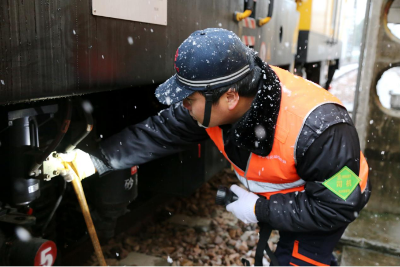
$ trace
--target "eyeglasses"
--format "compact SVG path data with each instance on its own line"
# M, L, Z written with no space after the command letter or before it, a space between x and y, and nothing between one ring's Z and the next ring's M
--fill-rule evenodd
M192 99L186 98L183 100L184 104L186 104L191 106L193 101Z

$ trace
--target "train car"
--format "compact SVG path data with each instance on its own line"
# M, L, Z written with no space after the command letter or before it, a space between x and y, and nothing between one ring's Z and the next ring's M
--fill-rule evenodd
M339 68L342 47L341 34L341 24L344 20L343 16L344 12L342 12L345 5L344 1L340 0L319 1L315 0L310 0L306 1L297 1L297 8L300 13L299 31L298 40L297 54L295 59L296 73L322 86L326 89L329 89L335 70Z
M55 254L57 250L62 253L65 247L77 246L83 238L87 238L86 229L72 189L58 174L44 169L54 156L53 151L62 152L73 145L86 150L130 124L139 122L165 108L154 97L155 87L174 74L173 63L176 47L194 31L206 28L225 28L236 33L246 45L258 51L260 56L269 63L290 70L294 70L298 52L299 20L303 7L315 1L234 0L151 0L147 1L135 0L27 1L18 0L0 2L0 130L0 159L4 174L1 178L0 197L0 265L49 265L66 262ZM187 196L228 163L210 142L195 144L191 149L140 166L139 179L136 165L130 170L115 172L103 177L93 177L83 181L93 220L100 236L109 238L113 236L117 218L127 212L127 205L144 192L161 192ZM314 58L309 51L303 63L306 68L310 61L326 62L324 58ZM317 16L321 10L315 10L309 16ZM313 41L313 31L309 32L309 41ZM323 43L329 50L333 44ZM331 6L331 1L319 1ZM29 235L29 241L23 239Z

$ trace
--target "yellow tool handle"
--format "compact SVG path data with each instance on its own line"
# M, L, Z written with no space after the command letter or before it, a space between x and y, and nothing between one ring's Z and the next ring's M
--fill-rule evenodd
M94 247L95 253L99 262L100 266L107 266L97 235L92 219L90 213L86 200L80 178L78 178L74 171L71 169L69 165L68 166L74 177L72 181L73 186L79 202L89 233L91 239Z

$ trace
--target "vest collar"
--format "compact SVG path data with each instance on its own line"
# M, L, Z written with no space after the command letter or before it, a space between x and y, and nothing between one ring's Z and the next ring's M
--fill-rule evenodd
M280 107L281 97L281 86L279 78L276 74L267 64L257 57L256 58L256 62L262 68L259 84L259 89L254 99L250 108L240 120L234 124L232 126L227 134L230 141L236 146L261 156L266 156L271 152L274 140L275 129ZM220 127L225 130L225 127Z

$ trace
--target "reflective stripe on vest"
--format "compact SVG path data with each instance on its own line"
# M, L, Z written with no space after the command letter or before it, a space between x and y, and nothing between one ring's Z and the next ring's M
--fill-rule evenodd
M254 193L268 193L285 190L288 189L292 189L292 188L304 186L305 182L304 180L300 179L294 182L284 183L278 184L276 183L260 182L249 180L248 180L244 177L240 176L235 170L235 172L240 182L246 186L249 190L250 191Z
M221 127L216 127L206 128L207 132L222 153L232 164L239 179L250 191L268 197L277 193L286 193L304 190L304 186L305 182L298 176L296 168L295 149L299 135L308 116L313 110L322 105L328 103L333 103L341 105L341 101L321 87L313 83L279 68L271 66L271 67L279 78L282 86L281 100L279 113L277 121L272 149L269 155L264 157L251 153L247 165L246 170L242 170L233 164L229 159L224 149L223 134ZM361 152L360 163L360 174L359 172L361 190L364 192L368 175L368 166Z
M362 152L360 152L360 166L359 177L361 180L359 184L360 184L362 194L364 192L367 184L369 170L368 165L364 156Z

